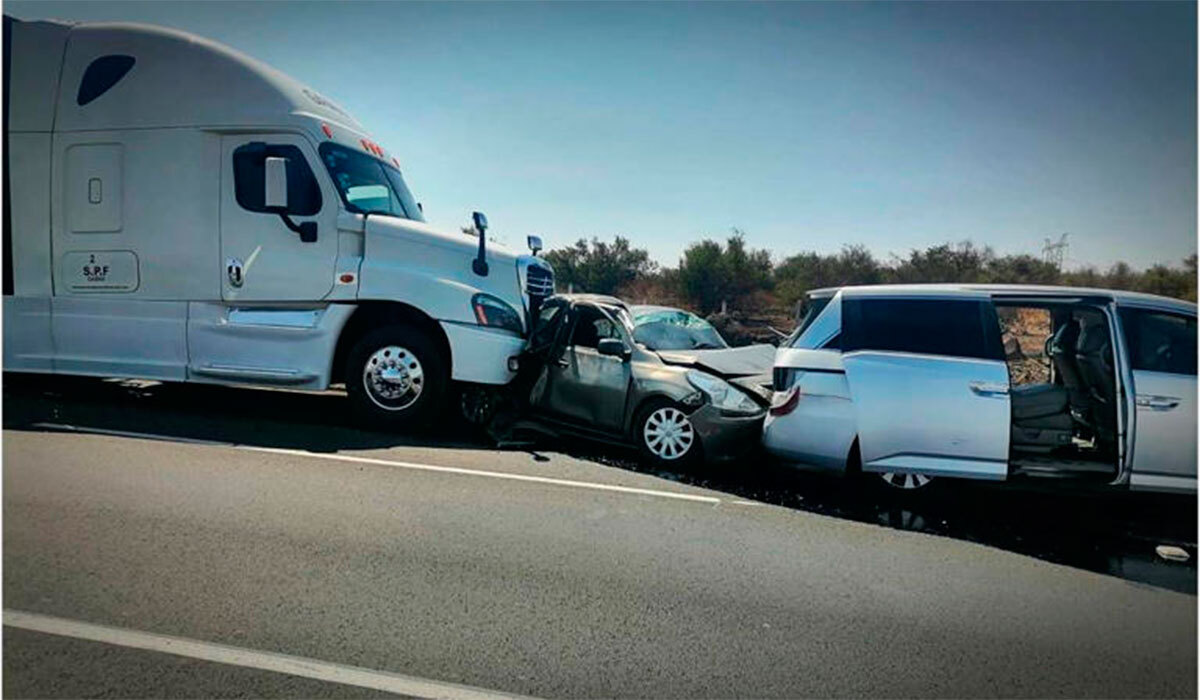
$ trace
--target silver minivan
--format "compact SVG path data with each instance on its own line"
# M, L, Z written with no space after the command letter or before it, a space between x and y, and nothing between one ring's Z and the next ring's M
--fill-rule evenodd
M1040 478L1126 489L1195 492L1197 467L1196 304L1157 296L1108 290L1029 286L953 284L844 287L809 292L799 327L777 352L773 372L775 395L764 427L763 442L769 453L797 467L879 475L886 484L905 489L921 488L940 476L1003 481Z

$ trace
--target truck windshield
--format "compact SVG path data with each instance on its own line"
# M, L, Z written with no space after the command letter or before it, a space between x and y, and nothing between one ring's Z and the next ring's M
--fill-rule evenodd
M406 186L399 170L369 155L326 141L319 148L320 155L347 208L357 213L378 213L423 222L424 218L412 195Z

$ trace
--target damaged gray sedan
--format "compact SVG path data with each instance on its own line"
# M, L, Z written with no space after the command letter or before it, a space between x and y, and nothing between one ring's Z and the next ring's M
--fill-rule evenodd
M557 295L546 300L539 311L528 349L521 357L516 389L528 392L528 412L553 432L634 445L649 462L677 467L707 459L715 461L732 459L757 446L769 400L774 347L766 345L730 349L712 326L689 312L661 307L629 307L617 298L593 295Z

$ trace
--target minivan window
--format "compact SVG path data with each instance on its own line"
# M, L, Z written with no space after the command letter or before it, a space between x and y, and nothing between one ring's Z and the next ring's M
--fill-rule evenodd
M837 307L830 307L835 296L807 297L801 306L800 315L801 319L795 330L782 342L785 347L812 349L823 347L828 339L840 329L842 318Z
M801 319L795 331L795 335L797 338L807 330L832 299L832 295L827 297L813 298L806 298L803 303L801 309Z
M976 300L934 299L843 299L843 325L842 346L845 351L872 350L996 360L1004 360L995 311L990 303Z
M424 221L423 215L398 170L371 156L331 142L321 143L319 151L322 159L348 209L360 213L378 213L418 221Z
M1195 317L1140 309L1124 308L1121 312L1121 319L1132 369L1184 375L1196 375L1197 353L1197 323Z

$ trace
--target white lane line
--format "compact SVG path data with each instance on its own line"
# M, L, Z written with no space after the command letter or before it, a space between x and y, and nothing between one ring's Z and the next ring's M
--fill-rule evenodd
M37 423L36 427L118 436L173 441L214 446L222 446L249 451L335 461L369 464L396 468L501 479L613 492L633 494L711 504L719 504L723 501L718 497L582 481L454 467L413 462L380 459L360 456L310 452L301 450L263 447L211 441L192 440L184 438L177 439L167 436L48 423Z
M55 635L168 654L218 663L262 670L335 683L390 692L411 697L474 700L523 697L490 690L284 654L261 651L215 643L101 625L14 610L4 609L2 622L6 626Z
M33 424L32 427L65 431L125 437L190 444L216 446L237 447L233 443L164 435L131 431L112 430L108 429L88 427L82 427L69 424L62 424L42 422Z

